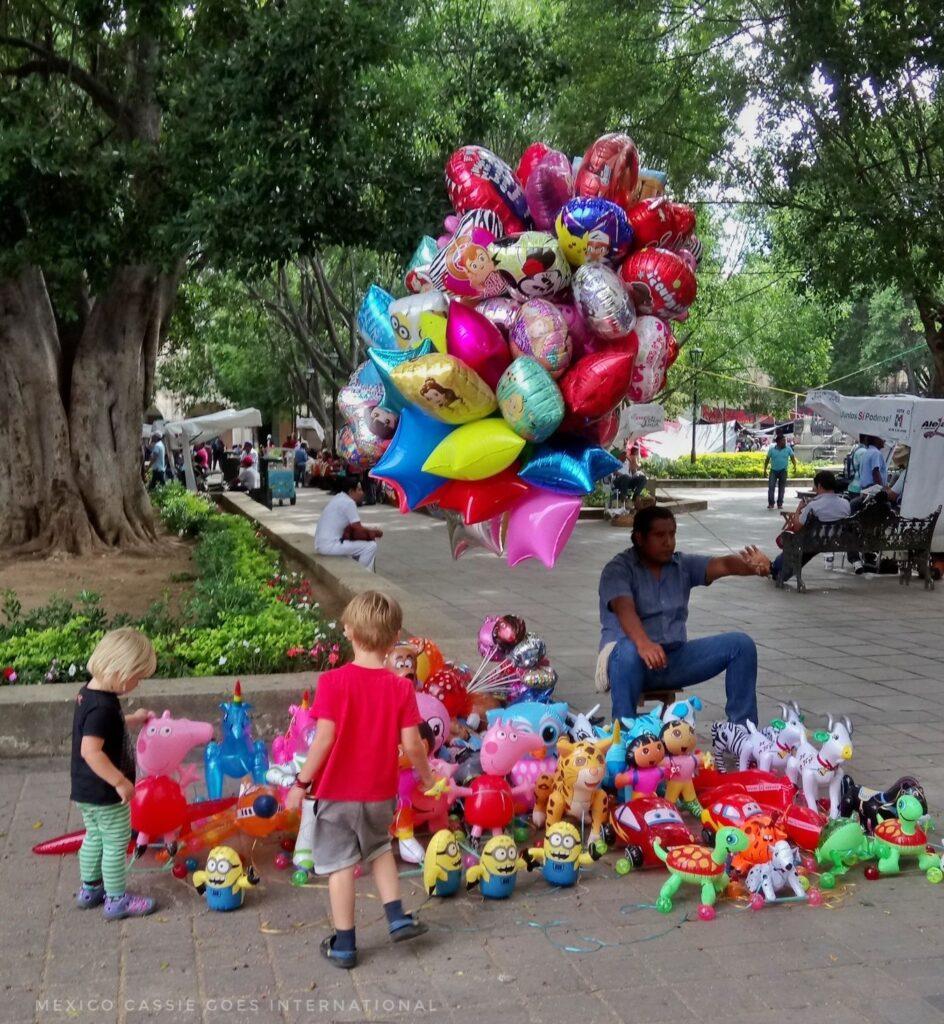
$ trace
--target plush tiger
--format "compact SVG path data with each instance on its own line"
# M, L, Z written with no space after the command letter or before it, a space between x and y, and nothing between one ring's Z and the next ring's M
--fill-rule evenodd
M586 740L574 743L565 737L560 738L557 745L559 761L554 776L544 775L538 779L535 786L536 799L533 820L538 827L555 825L567 816L582 824L589 818L590 826L588 842L592 844L599 839L608 816L609 804L608 796L601 788L605 772L605 755L611 745L619 740L619 728L618 723L612 736L594 741Z

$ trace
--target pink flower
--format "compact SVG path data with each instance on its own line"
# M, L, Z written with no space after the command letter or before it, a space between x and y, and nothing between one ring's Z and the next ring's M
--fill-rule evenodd
M336 651L332 651L329 655L327 660L329 664L333 666L337 663L339 659L339 655Z
M17 678L17 674L14 668L11 666L3 669L3 675L4 679L8 682L15 682Z

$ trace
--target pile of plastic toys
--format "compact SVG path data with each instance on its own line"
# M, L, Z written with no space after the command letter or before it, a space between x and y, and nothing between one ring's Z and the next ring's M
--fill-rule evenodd
M411 766L402 766L392 835L401 859L417 871L429 896L449 897L466 888L490 900L511 897L522 872L538 871L551 886L573 886L585 869L612 850L619 876L650 868L668 872L654 908L668 914L682 884L699 888L698 917L711 920L720 896L736 896L755 909L788 901L818 905L841 876L860 863L871 880L915 866L933 883L944 879L940 854L928 843L928 805L921 784L909 775L881 792L858 787L845 771L853 749L851 720L827 715L824 729L810 732L796 702L781 705L781 716L764 728L718 721L710 727L711 752L699 750L695 719L702 706L698 697L677 700L638 717L604 725L594 708L582 715L552 696L558 678L547 657L546 644L516 615L486 617L477 636L482 661L476 669L448 661L430 638L411 638L396 645L387 658L389 669L414 681L431 768L444 782L436 791L424 792ZM143 857L150 846L178 879L191 878L212 910L235 910L260 876L228 842L279 839L274 865L302 886L313 869L311 800L299 815L285 811L283 800L307 754L316 726L308 694L289 708L289 727L268 746L253 731L251 710L237 681L231 699L223 703L218 740L213 725L164 715L147 723L136 740L139 777L132 803L133 854ZM192 749L202 746L206 799L190 803L185 792L202 774L196 766L182 763ZM82 832L38 844L37 854L77 851ZM238 796L223 797L225 778L239 780Z

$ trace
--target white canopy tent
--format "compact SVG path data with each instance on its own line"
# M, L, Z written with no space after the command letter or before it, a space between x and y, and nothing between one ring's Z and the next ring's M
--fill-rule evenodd
M871 397L848 397L834 391L816 390L808 393L804 404L851 436L867 434L879 437L888 443L901 442L910 446L911 450L905 487L902 496L901 513L907 517L925 517L944 504L944 399L931 399L908 395L887 395ZM935 551L944 550L944 515L937 524L932 546Z
M168 447L182 447L186 485L189 490L196 491L196 484L191 455L191 446L199 442L211 439L226 431L242 428L257 428L262 426L261 412L253 407L239 410L225 410L190 419L167 422L163 428L165 437L171 442Z

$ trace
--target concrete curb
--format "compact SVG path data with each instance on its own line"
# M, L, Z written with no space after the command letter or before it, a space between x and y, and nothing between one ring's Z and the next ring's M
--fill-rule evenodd
M61 756L70 754L74 699L79 687L71 684L0 687L0 757ZM231 695L235 676L147 679L123 704L127 712L146 706L160 715L167 708L176 717L185 717L217 724L220 719L219 704ZM253 718L256 735L268 741L288 727L288 705L297 701L305 688L314 689L319 673L300 672L266 675L240 675L245 699L253 705Z

